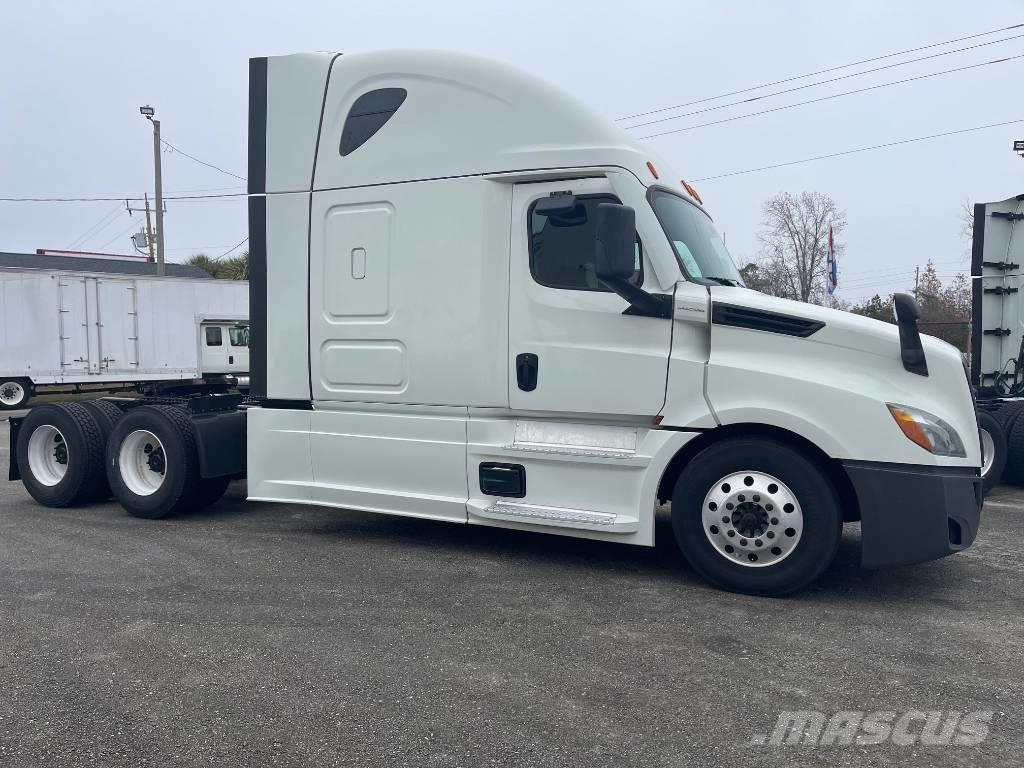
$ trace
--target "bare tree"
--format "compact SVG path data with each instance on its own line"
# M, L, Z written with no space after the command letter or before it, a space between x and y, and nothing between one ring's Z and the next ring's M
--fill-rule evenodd
M846 227L846 216L830 196L817 192L804 192L798 195L781 193L764 202L762 211L764 217L762 230L758 236L762 245L758 266L773 294L801 301L822 304L826 298L828 232L831 224L836 241ZM841 253L841 245L835 241L836 253Z
M973 242L974 218L974 207L968 199L964 199L961 203L960 222L961 220L961 235L969 244Z

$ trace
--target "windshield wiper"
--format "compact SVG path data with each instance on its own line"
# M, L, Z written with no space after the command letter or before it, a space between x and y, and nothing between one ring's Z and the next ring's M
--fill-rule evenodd
M742 287L740 282L730 278L711 276L705 276L704 280L705 279L717 282L722 285L733 287Z

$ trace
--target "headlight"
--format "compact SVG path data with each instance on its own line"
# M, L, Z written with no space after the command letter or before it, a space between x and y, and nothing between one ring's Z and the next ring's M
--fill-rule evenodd
M889 403L887 406L895 420L907 438L935 455L955 457L966 457L966 452L961 438L949 424L936 416L922 410L903 405Z

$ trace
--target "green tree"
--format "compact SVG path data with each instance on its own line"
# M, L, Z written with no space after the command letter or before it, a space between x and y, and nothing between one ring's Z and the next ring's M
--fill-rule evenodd
M879 294L875 294L872 298L854 306L850 310L852 313L868 317L887 322L892 321L892 295L883 300Z
M190 265L199 267L216 279L249 280L249 252L244 250L241 254L228 258L214 258L202 253L193 254L185 263Z

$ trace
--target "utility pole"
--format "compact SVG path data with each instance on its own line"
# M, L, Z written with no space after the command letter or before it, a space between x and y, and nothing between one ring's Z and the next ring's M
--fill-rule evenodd
M155 111L150 105L140 107L140 113L148 119L153 125L154 153L155 194L156 216L156 244L157 276L165 276L164 235L162 185L161 152L160 121L155 118Z
M915 285L914 294L915 300L919 300L919 279L920 267L916 265L915 270Z
M149 258L150 262L155 262L154 253L153 233L152 229L150 211L150 207L148 199L148 193L144 194L145 206L145 215L147 234L147 239L149 254Z

